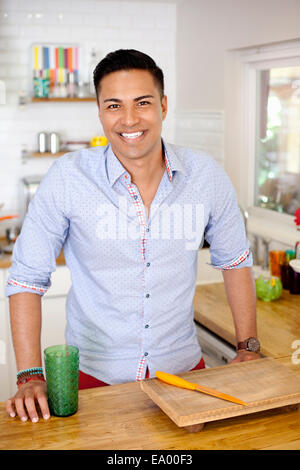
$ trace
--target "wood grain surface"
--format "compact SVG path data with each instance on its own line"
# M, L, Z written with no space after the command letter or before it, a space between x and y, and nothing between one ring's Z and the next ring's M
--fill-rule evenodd
M179 426L188 426L231 417L244 415L279 407L300 403L300 377L292 371L270 357L258 360L239 363L208 369L193 371L176 375L191 382L211 388L236 397L246 402L249 406L238 405L192 390L188 390L167 384L156 378L141 382L141 389Z
M257 299L257 323L258 335L261 342L261 350L264 355L277 358L291 357L294 351L292 345L295 340L300 340L300 295L291 295L288 291L284 290L280 299L270 302L265 302ZM234 326L231 311L227 300L224 283L215 283L196 287L194 302L195 319L200 323L230 343L235 346L236 342Z
M66 449L135 450L153 449L178 450L196 449L215 450L232 449L236 450L267 449L300 449L300 410L282 413L280 409L271 410L207 423L201 432L191 434L184 428L179 427L141 390L139 382L124 384L79 391L79 409L75 415L65 418L52 417L46 422L41 417L38 423L22 422L17 418L12 418L7 415L4 403L0 403L0 449L14 450L23 449Z

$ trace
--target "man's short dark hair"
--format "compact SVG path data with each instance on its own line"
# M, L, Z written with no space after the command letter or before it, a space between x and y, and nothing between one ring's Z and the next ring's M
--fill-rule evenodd
M93 77L97 98L99 97L99 85L103 77L113 72L124 70L131 70L133 69L146 70L150 72L159 90L162 99L164 92L164 76L162 71L151 57L144 53L133 49L119 49L106 55L106 57L99 62L93 73Z

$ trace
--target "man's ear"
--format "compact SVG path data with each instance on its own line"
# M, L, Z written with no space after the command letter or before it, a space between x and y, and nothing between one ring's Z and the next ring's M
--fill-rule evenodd
M167 97L165 94L162 98L161 106L162 110L162 119L163 121L166 117L167 113Z

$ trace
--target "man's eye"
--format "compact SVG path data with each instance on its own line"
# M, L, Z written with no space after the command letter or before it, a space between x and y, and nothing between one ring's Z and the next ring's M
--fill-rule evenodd
M140 101L138 104L138 105L143 106L150 104L150 102L146 101Z
M119 105L117 104L112 104L108 106L108 109L115 109L119 107Z

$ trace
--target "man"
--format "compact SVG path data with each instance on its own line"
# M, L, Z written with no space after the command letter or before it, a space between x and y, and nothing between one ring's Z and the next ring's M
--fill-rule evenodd
M24 420L38 421L37 402L45 419L49 417L46 386L41 367L40 333L41 327L41 298L50 286L50 277L56 266L56 258L63 246L67 265L71 271L72 287L68 296L66 341L80 350L80 388L138 380L154 376L157 369L177 373L204 366L193 322L193 304L197 267L197 251L205 237L210 245L212 265L222 270L229 302L233 315L239 347L235 362L259 358L256 326L255 293L251 271L252 259L241 216L232 185L221 167L210 156L165 143L161 137L162 125L167 113L167 98L164 94L164 75L149 56L134 50L120 50L109 54L95 67L94 76L100 122L109 141L108 146L69 153L55 162L41 183L29 209L14 250L12 266L7 284L7 294L10 298L11 326L18 370L18 393L7 402L7 412Z

